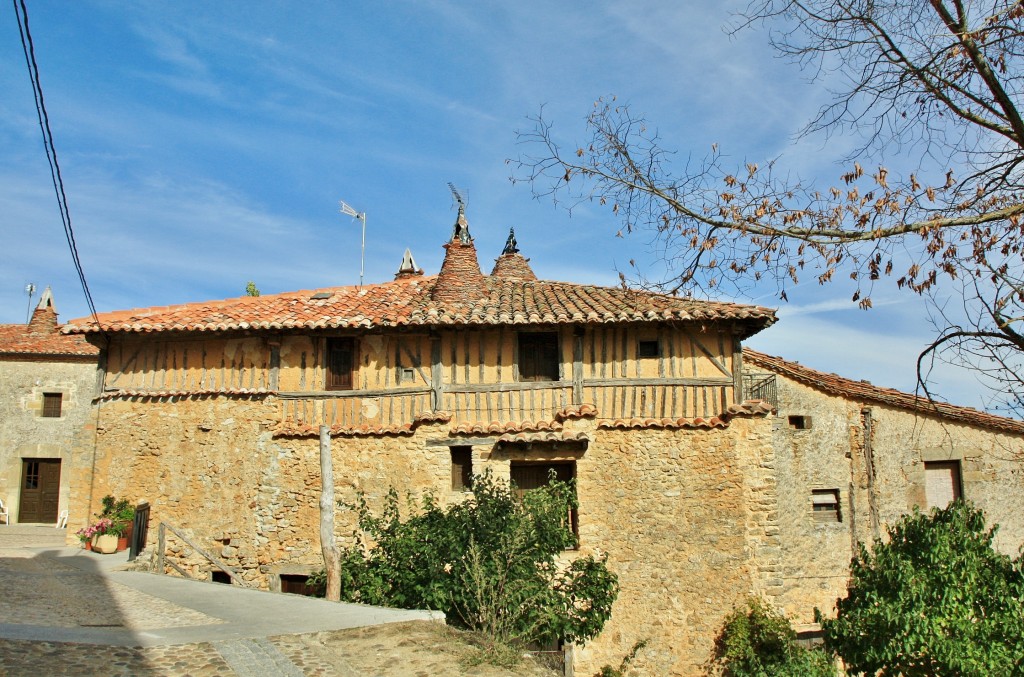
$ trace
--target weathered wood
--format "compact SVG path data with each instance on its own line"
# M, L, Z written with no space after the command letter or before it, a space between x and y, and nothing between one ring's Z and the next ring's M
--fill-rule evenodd
M165 575L165 562L166 540L166 534L165 525L161 522L158 527L158 568L157 573L161 575Z
M169 566L180 574L184 578L191 580L193 580L191 576L182 568L173 562L168 561L165 565Z
M734 403L741 403L743 400L743 369L742 348L740 339L738 335L734 334L732 338L733 342L732 363L734 398Z
M233 568L227 566L218 558L199 546L187 536L171 525L161 522L160 526L161 534L164 526L212 564L227 574L233 582L240 586L245 587L245 583L237 574ZM181 569L175 566L173 562L168 562L168 564L176 569L184 575L188 577ZM161 555L163 554L163 550L161 550Z
M584 386L711 386L732 385L734 380L714 377L690 378L625 378L603 379L583 379Z
M534 390L546 390L558 388L569 387L572 383L560 381L526 381L528 382L484 384L459 384L447 386L446 392L467 394L469 393L529 391Z
M427 447L444 447L459 446L482 445L492 446L498 443L499 437L488 437L486 438L447 438L429 439L425 442Z
M435 411L439 410L442 405L444 392L441 340L438 336L431 339L431 377L430 381L431 385L431 409Z
M407 357L411 360L411 365L417 372L424 383L430 382L420 363L418 356L411 353L406 346L402 345Z
M326 575L326 600L331 601L340 601L340 552L335 541L334 530L335 522L334 518L335 502L332 455L329 430L328 426L320 426L320 441L321 493L319 504L320 510L320 537Z
M354 398L411 395L420 394L431 392L431 388L419 386L405 387L342 391L338 390L326 391L286 391L278 393L278 397L284 400L301 399L319 399L323 398L336 399L350 399Z
M696 345L714 365L725 375L731 378L733 375L719 359L705 347L703 343L697 338L687 331L685 333L689 336L692 343Z
M573 372L572 376L573 386L573 404L577 405L582 404L583 398L583 336L578 334L573 337L574 341L573 358Z

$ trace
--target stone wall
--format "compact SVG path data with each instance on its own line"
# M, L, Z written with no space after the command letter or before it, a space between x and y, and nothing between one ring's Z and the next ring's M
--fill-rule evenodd
M61 460L60 496L58 512L68 508L70 479L73 471L70 465L72 446L83 443L78 439L87 434L86 427L92 411L91 402L97 391L96 358L86 360L0 359L0 444L0 497L9 509L12 523L19 522L18 511L21 487L23 459L41 458ZM42 417L43 393L61 393L61 417Z
M815 606L827 614L834 613L835 599L845 596L850 563L857 541L869 543L915 506L926 507L924 488L924 461L955 460L961 463L963 494L986 512L989 522L1001 524L995 544L1004 553L1015 555L1024 541L1024 445L1023 438L888 406L838 397L780 376L778 382L779 410L773 424L775 452L778 464L779 503L785 589L780 606L799 626L810 627ZM811 495L814 489L837 489L840 496L840 522L814 520ZM869 477L865 440L869 430L873 477ZM795 428L789 417L803 417L804 429Z
M597 640L576 651L577 674L590 675L605 664L617 664L637 639L651 641L636 663L645 674L697 674L710 654L713 640L731 606L750 594L777 595L781 590L773 453L769 420L763 418L735 418L727 428L688 430L602 430L591 420L566 421L566 427L592 435L590 446L541 444L505 446L490 440L459 440L473 446L474 472L490 471L507 479L511 461L575 460L578 483L580 554L609 553L609 565L620 577L622 589L607 628ZM155 543L157 522L167 521L196 539L196 543L240 570L241 578L254 587L269 588L275 574L308 572L322 566L319 539L319 440L312 437L272 437L277 408L272 399L194 398L104 402L100 405L94 481L74 485L75 515L92 514L106 493L152 503L150 543ZM431 490L442 501L462 500L463 493L452 491L449 447L448 424L426 423L411 435L374 437L336 437L331 440L337 498L350 503L359 491L377 508L390 488L417 496ZM198 577L208 577L211 566L173 537L168 546L175 562ZM353 511L338 508L335 534L346 545L355 526ZM89 461L84 448L79 463Z

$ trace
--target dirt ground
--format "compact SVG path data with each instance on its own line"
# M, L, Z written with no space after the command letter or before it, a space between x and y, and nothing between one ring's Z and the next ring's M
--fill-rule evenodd
M484 664L470 665L470 659L478 653L471 635L435 622L415 621L337 631L293 636L286 644L281 637L274 638L274 643L288 656L294 651L305 652L307 665L314 656L320 662L348 668L351 672L368 677L425 677L452 676L493 677L554 677L562 675L561 671L543 665L537 658L528 655L513 669Z

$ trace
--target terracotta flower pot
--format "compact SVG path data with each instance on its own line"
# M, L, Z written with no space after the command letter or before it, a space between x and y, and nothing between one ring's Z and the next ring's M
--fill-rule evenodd
M105 534L97 537L94 546L94 550L102 554L111 554L117 552L118 536L111 534Z

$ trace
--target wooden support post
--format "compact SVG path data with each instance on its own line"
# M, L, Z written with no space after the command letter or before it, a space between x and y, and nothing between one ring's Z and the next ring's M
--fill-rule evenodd
M573 382L573 404L578 405L583 403L583 334L581 333L574 333L573 364L573 370L572 374Z
M322 424L319 429L320 435L321 493L320 502L320 537L326 573L326 600L331 601L340 601L340 554L334 537L334 512L335 506L333 469L329 428Z
M268 389L277 391L279 387L280 357L280 343L271 343L270 348L269 379Z
M157 572L160 576L165 574L165 561L166 539L166 531L164 523L160 522L158 529L158 568Z
M734 383L734 394L733 401L736 403L742 403L744 399L743 386L743 372L742 349L741 341L738 334L734 334L732 338L733 340L732 372Z
M433 411L438 411L442 409L443 405L443 376L442 372L441 343L440 337L432 337L431 342L431 407Z

